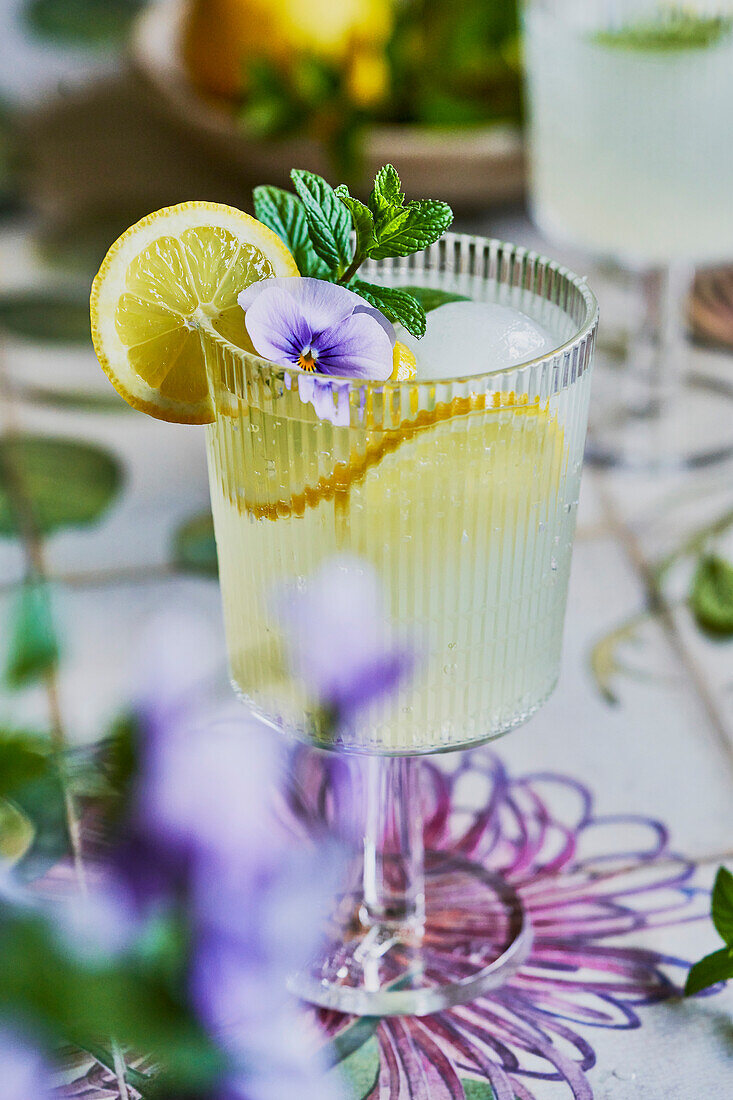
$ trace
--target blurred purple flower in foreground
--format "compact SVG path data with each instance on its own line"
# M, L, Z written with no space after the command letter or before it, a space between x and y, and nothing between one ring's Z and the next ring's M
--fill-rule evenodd
M297 378L301 401L312 404L318 416L340 426L348 426L350 420L349 385L325 377L388 380L393 369L394 328L382 313L346 287L313 278L268 278L252 285L239 295L238 302L246 312L245 325L257 354L282 366L299 368L305 372ZM285 384L290 387L290 376L286 375Z
M283 763L280 740L242 706L233 702L212 706L199 671L202 656L195 630L177 618L155 626L141 646L147 685L155 684L156 667L160 669L158 694L148 688L140 693L137 714L141 729L140 772L131 808L128 835L118 855L118 865L143 915L184 903L192 942L189 989L194 1008L204 1026L219 1041L234 1066L232 1079L221 1088L221 1100L279 1100L293 1094L301 1100L338 1100L338 1082L325 1074L314 1055L314 1044L286 986L288 976L305 962L315 946L326 903L336 890L338 861L330 848L299 846L277 821L276 804Z
M376 573L371 566L357 558L344 556L330 559L302 586L292 586L281 603L280 612L293 673L303 682L310 694L335 715L340 724L349 725L358 712L379 698L392 692L414 667L414 652L410 647L392 639L383 609L382 590Z
M51 1081L48 1067L37 1049L15 1033L3 1027L0 1031L0 1097L4 1100L51 1100Z

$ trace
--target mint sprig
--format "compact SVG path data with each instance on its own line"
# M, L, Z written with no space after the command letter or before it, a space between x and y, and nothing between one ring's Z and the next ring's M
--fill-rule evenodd
M684 991L686 995L693 995L720 982L733 978L733 876L726 868L721 867L717 874L712 894L712 917L715 928L725 943L724 947L706 956L692 967L688 975Z
M378 171L367 205L351 195L345 183L334 189L321 176L297 168L290 173L297 195L275 187L259 187L254 190L255 215L279 236L292 253L302 275L336 282L353 290L383 312L390 321L401 324L418 339L424 335L426 327L425 307L409 290L384 287L358 279L357 274L365 260L406 256L430 246L442 236L454 218L448 204L434 200L405 200L399 177L393 166L387 165Z

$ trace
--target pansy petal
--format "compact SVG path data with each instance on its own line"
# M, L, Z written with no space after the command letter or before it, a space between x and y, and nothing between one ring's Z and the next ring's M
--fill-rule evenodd
M310 346L313 332L296 298L280 286L271 285L265 288L256 298L246 313L245 320L247 331L258 354L277 363L296 364L303 349ZM282 280L270 280L273 284Z
M304 373L298 376L299 396L305 404L311 403L320 420L327 420L338 427L348 427L350 423L350 412L349 387L348 383L338 383L311 373ZM288 379L285 384L290 388Z
M394 326L381 311L375 307L365 304L357 306L354 310L354 314L364 313L374 318L384 329L388 336L393 348L396 341L396 336Z
M238 303L246 311L251 309L254 304L266 290L276 287L287 292L300 308L301 313L307 318L315 331L328 327L349 316L357 306L365 305L364 299L346 288L327 281L313 278L279 277L261 281L242 291L238 297Z
M313 346L318 352L318 368L322 373L336 376L366 378L383 381L390 377L393 367L392 343L382 325L369 314L364 312L356 312L344 321L314 335Z

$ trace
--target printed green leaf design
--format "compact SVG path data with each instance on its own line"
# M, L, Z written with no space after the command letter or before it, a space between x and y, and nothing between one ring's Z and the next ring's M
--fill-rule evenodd
M489 1082L472 1079L462 1079L461 1084L464 1090L465 1100L495 1100L495 1093Z
M330 270L315 252L311 244L309 233L309 224L301 201L294 194L273 186L257 186L253 192L254 205L256 217L276 233L292 254L302 276L321 278L326 278Z
M122 44L126 38L133 19L144 6L146 0L27 0L25 7L25 18L30 29L40 37L60 44L93 47Z
M352 223L349 212L330 186L322 177L304 170L295 169L290 173L294 186L302 202L309 227L313 248L331 272L338 273L348 267L352 255L351 238Z
M700 14L681 8L667 11L655 21L641 22L610 30L594 33L593 39L597 44L612 48L638 52L673 52L683 50L707 48L718 43L733 31L733 17Z
M182 525L176 533L173 552L174 564L180 570L216 577L218 573L217 555L212 516L208 512L191 519Z
M352 282L351 287L371 304L382 311L389 320L402 324L412 335L419 339L425 334L426 328L425 312L419 302L410 294L400 288L385 287L356 279Z
M728 947L733 947L733 875L724 867L720 867L717 874L712 894L712 917L715 928Z
M733 566L723 558L715 555L707 555L701 559L694 577L690 597L691 606L698 624L705 630L713 634L726 637L733 635Z
M357 1017L346 1027L337 1033L324 1049L324 1061L326 1065L337 1065L345 1060L352 1054L357 1051L375 1035L380 1020L375 1017Z
M351 196L346 185L341 185L334 190L336 194L349 211L356 236L355 260L361 261L368 256L376 242L374 226L374 219L371 210L357 199Z
M419 302L427 314L443 305L459 301L466 301L470 300L467 296L435 288L430 288L408 285L400 288L407 292Z
M691 968L686 981L684 992L687 996L693 995L719 982L730 980L733 976L733 955L727 946L702 959Z
M366 1100L372 1093L378 1082L380 1070L380 1059L379 1044L376 1036L372 1035L364 1044L352 1052L329 1072L339 1075L343 1089L346 1093L348 1100Z
M122 472L116 459L108 452L97 446L67 439L21 434L0 438L0 536L11 536L17 533L18 508L29 508L36 531L46 535L63 528L89 524L99 519L114 500L122 484ZM17 500L18 492L22 493L22 501Z
M0 329L13 335L42 343L91 346L90 324L88 296L67 291L39 289L0 295Z
M48 587L43 581L31 580L22 586L13 615L9 652L5 675L6 681L11 688L18 689L33 683L56 666L59 658L59 647L54 628Z

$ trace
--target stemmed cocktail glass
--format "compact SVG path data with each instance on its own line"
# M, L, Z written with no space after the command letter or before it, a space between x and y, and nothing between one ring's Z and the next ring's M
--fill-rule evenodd
M525 310L555 332L558 350L515 367L463 378L458 363L446 363L446 379L420 382L349 382L349 417L325 418L300 396L298 372L263 361L210 332L203 335L218 417L206 430L210 479L231 670L235 689L271 726L322 748L358 755L367 799L359 887L340 898L322 954L295 982L296 990L314 1003L359 1015L424 1014L467 1000L503 981L528 953L532 932L517 893L497 876L459 857L423 851L419 756L474 746L508 731L530 717L551 693L557 678L586 424L597 306L584 281L549 260L497 241L450 234L422 254L366 266L372 281L430 287ZM272 595L285 584L308 585L308 578L335 555L356 557L375 568L385 589L393 632L416 639L423 655L418 674L397 696L376 704L355 725L328 735L313 700L273 675L280 638Z

